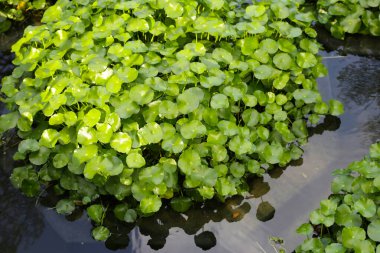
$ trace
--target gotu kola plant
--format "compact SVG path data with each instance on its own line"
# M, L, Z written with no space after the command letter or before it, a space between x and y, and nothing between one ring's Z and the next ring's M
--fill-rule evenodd
M346 33L353 34L359 33L362 34L368 34L374 36L380 36L380 0L318 0L317 3L318 21L328 27L328 28L333 36L339 39L344 39Z
M310 222L302 225L298 228L298 233L309 236L310 237L314 232L314 238L309 238L302 243L296 250L296 252L312 252L341 253L345 252L366 253L376 253L380 252L380 180L380 142L371 145L369 155L360 161L356 161L350 164L347 168L334 171L335 177L331 185L332 194L328 198L320 202L320 208L319 208L310 213Z
M33 10L33 11L46 9L51 2L47 2L46 0L0 0L0 33L4 32L10 29L11 25L12 25L12 21L21 21L25 19L25 13L28 11Z
M16 126L21 140L15 159L29 159L30 165L14 169L12 182L30 196L40 193L41 186L53 188L64 197L57 205L58 213L69 214L79 205L89 205L88 214L99 226L108 208L96 203L101 196L112 196L121 203L114 208L115 217L132 223L139 214L150 214L159 210L163 199L170 199L174 210L184 211L191 206L191 202L217 197L221 199L245 192L247 188L246 177L250 174L261 175L275 165L285 166L292 160L300 158L303 150L298 146L308 141L307 123L316 124L322 114L342 114L343 107L338 101L323 102L317 88L316 78L323 75L326 71L317 54L319 46L315 40L316 33L310 26L314 14L298 8L301 2L287 1L245 3L241 1L208 0L200 1L190 0L182 1L154 0L118 1L60 0L45 12L42 26L27 28L23 37L14 46L16 68L11 76L4 78L2 91L12 112L1 117L1 132ZM104 240L110 234L106 227L100 225L93 234L96 239Z

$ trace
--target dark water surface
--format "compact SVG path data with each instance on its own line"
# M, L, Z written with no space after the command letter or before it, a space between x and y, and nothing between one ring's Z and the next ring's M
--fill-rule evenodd
M324 53L324 62L329 70L329 76L319 80L319 84L324 100L338 99L344 103L346 112L340 119L328 116L323 124L311 130L314 134L309 138L309 143L303 146L305 152L302 160L284 170L278 168L262 179L251 179L252 196L248 198L234 198L223 204L211 203L189 211L185 216L169 210L162 210L158 215L145 219L134 229L125 225L117 224L119 231L117 240L107 245L93 240L90 235L92 227L85 214L75 221L68 221L65 217L58 215L52 209L36 204L36 200L26 198L11 186L8 177L13 166L12 155L13 146L2 147L0 158L0 253L87 253L114 252L110 248L124 248L117 252L154 252L155 248L162 252L200 252L209 248L208 252L229 253L255 253L276 252L269 238L273 236L284 238L284 247L289 253L304 239L295 233L296 228L308 219L309 212L318 207L320 199L328 197L330 190L331 173L334 169L346 167L350 162L360 159L367 153L369 145L380 138L380 60L354 56L340 56Z

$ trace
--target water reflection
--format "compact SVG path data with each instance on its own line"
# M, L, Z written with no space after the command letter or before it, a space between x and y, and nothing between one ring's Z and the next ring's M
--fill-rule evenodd
M270 192L270 186L267 180L268 176L264 177L252 177L248 178L249 192L247 196L236 196L229 198L223 203L217 200L211 200L204 203L196 203L191 209L184 213L178 213L171 209L169 205L165 205L155 214L149 217L142 218L132 225L118 220L110 213L105 219L103 224L109 228L112 234L105 244L108 249L115 250L127 248L131 243L136 250L132 252L143 252L142 237L146 238L145 244L154 250L159 250L163 249L167 242L167 238L173 234L173 230L178 228L186 234L192 236L195 245L202 250L209 250L217 245L219 236L213 230L209 228L209 224L219 224L224 222L231 223L237 223L242 222L240 226L244 226L250 222L244 221L245 217L253 210L251 216L255 217L260 222L264 223L273 219L276 212L271 200L266 199L265 195ZM339 120L335 117L326 117L319 126L313 128L309 128L310 134L321 134L325 130L335 130L339 125ZM273 167L268 171L269 179L276 180L283 174L287 167ZM48 196L40 202L46 206L52 207L58 199ZM80 210L67 217L67 220L73 221L81 218L84 212ZM304 160L300 159L289 164L294 167L302 165ZM136 236L133 236L136 227L139 231ZM111 206L108 210L112 210Z
M338 97L345 105L353 110L361 111L361 113L367 114L369 113L373 115L369 120L363 121L362 126L363 130L367 133L367 137L371 143L379 140L380 136L380 73L380 61L368 58L359 58L358 60L354 61L346 66L340 71L338 76L337 76L339 92Z
M316 24L317 35L318 34L317 40L322 44L325 50L330 51L338 51L340 55L344 55L351 54L356 55L373 57L380 58L380 45L378 42L378 37L374 36L355 34L346 34L345 40L340 40L332 37L330 32L325 28Z
M354 107L355 106L364 106L373 103L380 107L380 61L367 58L359 58L359 59L349 64L342 69L339 73L337 78L338 82L338 87L340 91L338 98L344 102L346 106Z
M1 145L0 147L2 154L0 157L0 248L2 253L16 253L21 246L27 246L33 244L36 239L40 236L44 228L44 223L41 215L35 207L35 200L22 196L19 191L12 186L9 180L10 171L15 165L11 155L17 145L12 140L16 139L8 137L8 138L1 140L8 145Z

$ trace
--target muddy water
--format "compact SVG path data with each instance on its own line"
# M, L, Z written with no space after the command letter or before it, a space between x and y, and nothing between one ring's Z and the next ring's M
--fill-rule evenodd
M8 178L9 172L13 166L11 155L14 148L11 143L6 147L2 147L0 159L0 252L5 253L96 253L112 252L112 248L124 252L152 252L154 248L160 252L207 252L230 253L252 253L275 252L280 246L269 240L271 236L280 237L284 240L283 247L290 253L303 239L295 234L295 229L303 222L307 220L309 212L317 207L320 200L327 197L330 191L329 185L332 178L331 173L334 169L346 167L350 162L361 158L367 151L369 145L380 138L380 60L354 56L342 56L324 53L324 62L328 68L330 75L319 80L320 89L325 100L333 98L341 100L345 105L346 113L338 119L333 117L326 118L323 124L311 130L313 134L304 148L303 159L283 170L278 169L261 179L251 179L252 190L250 198L234 198L224 204L210 203L196 208L183 215L164 209L158 214L142 221L135 228L110 221L107 225L114 226L114 239L107 244L96 242L90 237L91 223L82 215L68 219L58 215L52 210L36 201L24 197L10 185Z

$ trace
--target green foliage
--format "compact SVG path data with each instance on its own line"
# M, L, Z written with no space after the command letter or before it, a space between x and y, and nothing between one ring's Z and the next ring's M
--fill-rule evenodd
M324 24L329 28L332 35L337 38L344 39L345 33L353 34L357 33L373 35L374 36L380 36L380 1L376 0L325 0L318 0L317 3L318 21L323 24Z
M39 10L46 9L49 4L49 2L45 0L0 0L0 33L7 31L11 26L11 20L19 21L24 20L26 11L35 10Z
M308 120L330 113L336 115L344 111L340 102L324 103L317 89L316 78L324 75L326 71L317 53L319 48L311 23L314 14L299 7L302 2L287 0L273 3L264 1L248 4L243 1L211 1L179 0L115 1L107 0L75 1L61 0L45 11L41 26L27 28L23 37L13 47L16 67L12 75L3 79L2 93L6 96L5 102L16 111L2 117L7 119L1 127L2 132L17 125L19 135L23 140L16 157L28 159L34 166L28 168L28 173L44 168L44 173L39 173L36 181L43 186L50 184L60 188L72 202L65 203L62 213L68 214L72 203L91 206L86 210L93 221L99 225L106 208L97 203L102 195L112 196L121 203L114 208L115 217L127 222L133 222L140 215L148 215L159 210L164 199L172 199L171 204L176 211L186 211L194 201L201 201L215 197L222 199L246 191L246 177L251 174L261 176L276 165L284 166L302 156L300 145L306 143L308 137L307 124L317 124ZM100 226L93 231L94 237L103 241L110 232Z
M379 150L380 146L380 142L373 144L370 148L370 154L360 161L356 161L350 164L347 168L334 171L335 178L332 183L332 194L328 199L321 201L320 207L310 214L310 223L305 223L298 228L297 232L309 237L313 232L313 228L319 227L319 231L314 238L305 240L296 250L296 252L363 252L374 253L379 251L380 233L380 204L379 200L380 186L380 160L378 155L375 150Z

